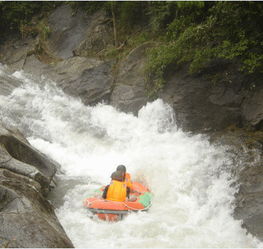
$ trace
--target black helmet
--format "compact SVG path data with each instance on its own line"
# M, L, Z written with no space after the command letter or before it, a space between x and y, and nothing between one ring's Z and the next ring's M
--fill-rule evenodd
M126 173L126 167L123 165L119 165L116 170L122 172Z
M123 179L122 173L120 171L116 171L111 174L111 179L113 180L122 181Z

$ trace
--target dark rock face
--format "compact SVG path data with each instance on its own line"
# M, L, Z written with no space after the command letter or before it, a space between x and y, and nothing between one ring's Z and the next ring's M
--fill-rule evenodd
M2 126L0 126L0 141L1 147L0 151L1 161L1 167L15 172L16 173L21 174L39 182L42 186L43 194L48 192L49 185L53 178L59 165L53 162L43 154L38 151L29 144L25 139L21 140L21 135L16 135L16 133L8 130Z
M48 21L50 26L52 30L49 41L49 46L54 54L58 57L65 59L73 56L73 50L76 49L80 42L84 39L85 35L86 26L88 25L88 19L85 14L79 11L73 16L73 11L69 5L62 5L55 10L50 16Z
M262 166L263 158L263 132L259 131L255 132L248 132L234 127L224 131L215 132L210 136L211 142L226 145L231 156L233 167L229 169L233 179L237 179L236 184L239 190L236 194L235 202L234 219L242 220L244 228L253 235L262 240L263 240L263 231L262 227L263 217L263 212L262 208L263 200L263 170Z
M22 141L14 136L6 135L0 135L0 142L5 149L6 150L1 150L0 155L4 158L9 158L1 162L1 167L11 170L15 172L32 178L40 183L43 189L42 192L47 194L49 185L56 171L56 165L48 160L45 155L41 154L28 144Z
M8 74L0 74L0 95L7 95L11 94L11 93L16 87L20 86L22 82L12 77L7 75ZM3 67L2 68L0 64L0 68L4 71L8 70L7 69Z
M73 11L69 5L62 5L55 10L49 17L49 25L52 30L50 38L48 42L51 50L56 56L60 58L65 59L72 57L73 55L84 56L92 55L96 54L107 47L113 45L113 39L112 30L110 22L110 18L109 20L104 12L98 12L91 16L87 16L84 12L80 11L73 13Z
M261 87L261 88L254 91L250 94L250 98L245 99L245 100L242 106L242 113L244 118L246 122L260 129L263 129L263 87Z
M58 165L32 147L21 135L8 130L0 125L0 225L0 247L74 247L56 218L52 205L43 197L48 193L58 166Z
M57 81L59 86L68 94L73 96L80 97L83 103L89 105L95 104L102 101L108 103L111 92L113 82L113 78L111 73L113 62L104 62L97 60L89 59L91 60L86 59L83 57L75 57L72 62L68 61L70 65L69 67L65 67L61 65L56 66L56 71L59 72L60 77L57 77ZM79 59L79 65L73 62Z
M243 220L243 226L251 233L255 236L263 240L263 232L262 228L263 220L263 212L262 208L263 202L263 170L262 165L258 165L260 166L250 167L245 169L241 172L239 180L240 184L240 188L237 197L237 206L235 210L235 218Z
M98 56L104 49L109 48L113 48L114 46L112 23L111 19L107 17L105 12L103 11L99 11L91 16L85 34L85 38L74 51L74 54L78 56Z
M173 74L168 81L160 96L163 99L173 106L176 114L176 118L179 126L184 128L185 130L197 132L205 132L213 130L221 130L232 124L236 124L239 125L241 120L241 112L240 107L243 97L239 92L227 87L223 84L219 86L214 87L212 83L200 77L191 77L187 72L182 70Z
M23 40L15 40L9 41L2 45L0 51L1 59L1 63L6 64L8 65L10 69L14 70L20 70L23 68L25 60L30 53L34 50L37 43L37 39L27 39Z
M24 41L16 41L15 44L9 43L4 44L0 50L3 51L1 55L1 62L8 64L12 71L21 70L39 76L43 75L53 80L69 95L80 97L84 104L95 104L101 101L108 103L113 85L112 65L116 62L112 61L103 61L99 59L83 57L83 55L97 54L112 44L112 34L110 21L104 12L99 12L91 16L87 16L81 10L74 13L69 5L61 5L49 16L48 23L51 29L51 36L45 41L40 42L39 38L33 39L27 39ZM53 63L47 65L44 59L38 54L36 47L42 43L46 44L41 49L47 49L46 54L53 59ZM4 91L11 92L6 90L2 87ZM5 88L9 87L5 84Z
M152 43L147 43L138 47L131 51L127 57L122 60L118 67L118 72L116 77L116 81L114 87L111 97L111 104L116 107L123 111L127 112L131 112L136 114L141 107L146 104L148 100L146 88L146 82L145 77L144 68L146 61L145 53L146 49L152 46Z

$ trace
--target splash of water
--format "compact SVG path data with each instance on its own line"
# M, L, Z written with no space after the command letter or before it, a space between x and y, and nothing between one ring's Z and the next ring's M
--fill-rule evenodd
M262 246L258 240L247 233L241 226L241 221L234 220L232 215L235 189L230 185L233 181L226 169L232 166L224 147L216 147L210 144L205 136L197 135L190 135L176 128L175 116L170 106L159 99L143 107L139 112L138 117L123 113L108 105L100 104L93 107L83 105L80 100L67 96L51 82L44 79L36 81L20 72L16 72L13 76L24 82L20 88L16 88L11 95L5 97L1 96L0 101L1 108L0 119L11 126L18 127L28 138L31 144L60 163L64 173L59 175L59 186L52 194L57 207L56 212L60 221L76 247L98 247L102 248L123 247L253 247ZM120 163L126 165L133 178L145 182L154 194L153 204L149 212L135 213L130 215L121 222L109 223L90 219L87 212L82 205L82 201L87 197L92 195L94 190L102 185L108 184L110 175Z

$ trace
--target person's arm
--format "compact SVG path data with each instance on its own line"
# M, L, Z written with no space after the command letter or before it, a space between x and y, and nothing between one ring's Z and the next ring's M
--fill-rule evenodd
M107 185L104 190L102 196L103 199L106 199L107 195L107 190L108 192L109 185Z
M126 190L126 197L129 198L130 192L130 187L127 187Z
M125 179L126 183L129 188L132 188L131 175L128 173L125 174Z

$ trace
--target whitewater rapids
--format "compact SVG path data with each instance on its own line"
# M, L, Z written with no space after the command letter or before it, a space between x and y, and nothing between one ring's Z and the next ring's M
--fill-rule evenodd
M18 127L33 146L61 164L61 169L58 175L58 186L52 193L50 197L56 208L56 214L75 247L104 248L131 248L206 247L262 247L261 243L241 227L242 222L233 219L234 201L234 195L237 189L232 186L233 180L229 172L233 163L223 146L218 147L211 145L205 136L185 133L176 127L176 117L171 107L159 99L143 107L139 112L138 117L121 112L108 105L100 104L93 107L83 105L79 99L69 97L52 82L44 78L36 79L21 72L16 72L11 75L1 66L0 74L5 74L9 77L20 80L23 84L8 96L0 96L0 121L11 127ZM132 179L142 181L151 189L154 194L152 206L148 212L134 213L118 223L111 223L90 219L88 211L84 209L82 203L85 198L92 196L94 190L109 183L111 174L119 164L124 164L132 175Z

